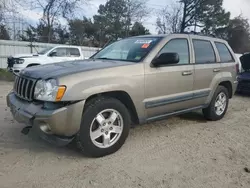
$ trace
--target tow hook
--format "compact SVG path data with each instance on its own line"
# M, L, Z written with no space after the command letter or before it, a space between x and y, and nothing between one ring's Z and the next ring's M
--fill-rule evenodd
M33 126L26 126L28 127L24 127L21 132L22 134L27 135L32 127Z

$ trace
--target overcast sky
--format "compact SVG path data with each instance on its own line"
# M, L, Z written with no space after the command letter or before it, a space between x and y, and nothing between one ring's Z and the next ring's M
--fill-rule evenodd
M224 5L223 5L226 10L231 12L231 17L234 17L239 15L242 13L243 16L248 18L250 21L250 0L224 0ZM104 3L108 0L90 0L90 3L84 9L84 15L87 17L91 17L98 12L97 11L97 10L100 4L106 4ZM167 5L171 4L171 2L177 2L174 0L148 0L148 1L147 5L151 8L152 8L156 11ZM41 12L37 11L39 10L33 11L22 10L21 12L24 16L29 18L34 21L37 21L41 16ZM152 13L148 20L144 22L144 25L149 29L151 33L155 33L155 26L156 18L155 13Z

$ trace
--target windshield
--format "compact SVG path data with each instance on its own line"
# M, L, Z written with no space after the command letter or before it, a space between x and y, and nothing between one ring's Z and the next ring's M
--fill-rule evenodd
M101 59L118 60L125 61L138 62L142 60L162 38L160 37L136 37L134 38L130 38L121 40L113 43L106 47L91 58L95 59Z
M46 48L42 50L39 52L38 53L38 54L43 55L45 54L53 48L54 47L48 47L50 48Z

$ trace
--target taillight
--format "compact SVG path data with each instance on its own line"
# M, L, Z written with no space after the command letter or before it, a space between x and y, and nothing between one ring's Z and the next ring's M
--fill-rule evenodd
M236 63L236 69L237 75L240 71L239 70L239 63Z

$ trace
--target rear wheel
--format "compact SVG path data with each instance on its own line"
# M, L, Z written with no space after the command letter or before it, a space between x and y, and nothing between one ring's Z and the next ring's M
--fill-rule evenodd
M206 119L214 121L222 119L225 115L227 111L229 100L229 93L227 89L223 86L219 86L216 90L210 104L207 108L203 109L203 113Z
M86 155L94 157L100 157L111 154L119 150L124 143L128 135L130 127L130 118L129 113L125 105L118 100L113 98L97 98L90 101L86 104L86 108L83 113L81 126L79 131L76 137L76 142L79 149Z

